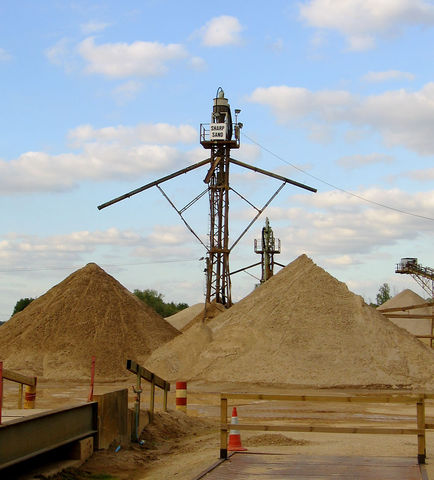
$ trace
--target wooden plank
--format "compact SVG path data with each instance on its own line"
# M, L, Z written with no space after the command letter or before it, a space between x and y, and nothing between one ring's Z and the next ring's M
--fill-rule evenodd
M131 360L127 360L127 370L135 374L138 374L144 379L151 383L154 382L155 385L164 390L170 391L170 383L141 366L135 362Z
M290 478L294 480L333 480L338 479L345 480L421 480L422 478L418 465L413 459L390 457L359 457L292 455L254 454L234 454L229 460L222 463L203 477L203 480L282 480Z
M222 393L221 398L229 399L262 400L298 401L314 402L361 403L402 403L415 404L419 399L428 398L425 394L391 395L380 395L352 396L344 395L340 396L336 395L294 395L272 394L235 393ZM434 398L434 393L431 397Z
M404 314L406 315L400 314L384 314L383 312L383 315L390 319L392 318L395 319L433 319L434 315L424 314Z
M21 374L7 369L3 369L3 378L14 382L24 384L30 386L36 386L37 381L37 377L32 377L26 376Z
M425 425L425 405L423 400L418 402L417 403L417 424L418 428L422 430L418 435L418 461L421 465L425 463L426 453L426 448Z
M378 312L383 313L401 311L411 310L414 309L422 308L434 306L434 302L428 302L426 303L420 304L407 306L399 307L387 308L379 310L377 309Z
M221 398L220 414L221 420L220 443L220 459L227 459L227 446L228 438L227 415L227 405L228 407L227 399Z
M335 433L362 434L409 435L420 435L424 433L424 428L391 428L369 427L337 427L329 426L307 425L288 425L244 424L237 424L237 430L262 431L274 431L297 432ZM222 424L222 428L230 429L230 424Z

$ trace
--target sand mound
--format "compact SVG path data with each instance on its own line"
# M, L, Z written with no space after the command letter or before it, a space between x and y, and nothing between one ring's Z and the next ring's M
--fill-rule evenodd
M204 307L204 303L198 303L178 312L175 314L165 318L165 320L178 330L182 330L182 328L186 325L195 317L203 311Z
M349 291L347 287L315 264L306 256L302 255L238 303L207 324L198 324L154 352L145 364L158 374L170 379L202 380L224 382L246 382L322 386L360 386L377 385L434 388L434 353L415 338L383 317L380 313L365 304L362 298Z
M214 302L210 302L212 303L207 303L200 313L199 313L184 326L181 330L183 333L194 325L198 323L207 323L219 315L227 309L221 304Z
M127 374L125 367L127 358L141 361L156 348L177 336L179 332L162 318L151 308L141 301L96 264L91 263L69 276L42 296L32 302L26 309L12 317L2 328L0 339L0 358L6 363L4 367L51 379L89 379L91 356L96 355L96 380L119 378Z
M426 303L426 300L408 288L401 292L377 308L380 311L389 308L406 307ZM405 319L390 318L391 321L398 326L405 329L414 335L431 335L432 321L431 319L415 319L411 318ZM395 312L392 313L404 316L409 314L432 315L433 310L430 306L421 308ZM428 344L430 339L420 339Z
M277 445L282 446L307 445L311 442L304 440L296 440L286 436L282 434L261 434L257 435L251 436L242 442L244 446L270 446Z

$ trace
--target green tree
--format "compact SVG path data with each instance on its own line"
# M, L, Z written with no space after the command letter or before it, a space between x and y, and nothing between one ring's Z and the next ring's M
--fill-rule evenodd
M380 306L391 298L390 291L390 286L386 283L384 283L384 284L380 286L379 291L376 297L377 306Z
M151 307L159 314L163 317L167 317L172 315L188 307L188 304L184 303L179 303L175 304L174 302L165 303L163 299L163 295L155 290L149 289L141 290L135 289L133 293L141 300Z
M19 300L17 302L15 306L13 311L12 316L21 311L25 309L34 299L35 298L29 298L25 297L27 298L22 298Z

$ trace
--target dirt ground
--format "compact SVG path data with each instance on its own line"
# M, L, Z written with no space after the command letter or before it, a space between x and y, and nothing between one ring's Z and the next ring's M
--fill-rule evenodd
M169 396L169 413L161 412L161 395L156 400L157 413L154 423L142 431L143 446L133 442L129 448L98 451L78 469L71 469L55 476L38 478L49 478L53 480L115 479L124 480L166 479L191 480L218 460L219 452L219 392L237 391L263 393L313 393L313 390L261 385L245 385L190 383L188 387L188 415L175 411L175 396L173 391ZM415 428L415 407L402 405L346 404L296 402L291 404L280 402L258 401L247 401L236 405L240 423L299 424L357 426L390 426ZM417 438L412 435L373 435L310 433L271 433L242 431L242 444L250 451L314 455L345 455L417 457ZM39 383L37 394L37 408L57 408L71 404L86 401L89 387L83 384ZM434 480L434 432L427 434L427 462L426 469L428 476ZM16 408L17 396L17 385L5 382L4 408ZM133 381L115 384L101 384L96 386L95 393L103 393L111 390L130 387ZM426 407L427 423L434 423L434 400ZM366 393L366 390L322 390L318 393ZM134 395L130 388L129 399L133 407ZM147 391L143 395L143 408L146 408Z

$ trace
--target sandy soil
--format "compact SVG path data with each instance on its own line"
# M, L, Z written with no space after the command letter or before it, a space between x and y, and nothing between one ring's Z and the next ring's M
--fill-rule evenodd
M69 471L68 476L51 477L60 480L71 479L93 478L87 475L108 474L119 480L161 480L171 478L182 480L191 480L218 460L219 450L219 393L223 391L240 391L239 385L202 383L198 384L189 384L188 415L171 410L167 413L159 412L153 425L147 427L142 434L143 446L133 443L129 449L99 451L78 470ZM289 422L328 425L368 425L383 426L389 421L395 425L415 427L415 407L393 405L319 404L299 402L290 405L277 402L254 401L237 404L239 422L255 422L276 424ZM251 451L315 455L351 455L417 457L417 441L415 436L394 436L305 433L286 433L242 432L243 445ZM86 399L89 386L82 384L41 383L38 390L37 408L54 408ZM241 390L268 393L312 393L312 390L280 388L275 386L251 385L247 388L244 384ZM427 434L427 471L430 478L434 479L434 432ZM5 408L15 408L16 398L16 385L5 382ZM127 386L127 382L121 384L104 384L96 386L96 394ZM434 423L434 402L427 405L427 423ZM174 409L175 401L173 391L169 397L169 409ZM366 393L366 391L345 390L344 393ZM132 406L133 395L131 391L130 401ZM156 405L160 405L158 398ZM146 409L146 400L143 405Z

